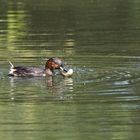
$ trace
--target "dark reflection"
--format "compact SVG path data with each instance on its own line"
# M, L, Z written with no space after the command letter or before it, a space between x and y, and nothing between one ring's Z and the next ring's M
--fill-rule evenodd
M10 99L14 101L20 102L24 101L22 102L30 101L39 103L40 102L45 102L51 100L49 101L58 100L68 100L73 98L72 95L64 94L65 92L68 93L72 93L73 91L73 79L71 78L65 78L63 79L51 77L41 78L43 77L31 78L30 78L12 77L9 77L10 83Z

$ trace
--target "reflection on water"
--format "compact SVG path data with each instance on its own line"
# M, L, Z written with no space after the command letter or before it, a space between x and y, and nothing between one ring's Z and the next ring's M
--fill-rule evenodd
M26 21L26 17L27 15L25 11L24 3L19 2L15 3L11 2L8 2L7 5L7 13L6 17L4 17L5 19L1 20L2 24L3 22L6 23L7 23L7 27L4 29L2 29L3 35L4 35L2 39L1 40L6 42L7 48L11 49L10 50L15 48L15 47L14 43L18 43L18 40L25 37L26 33L26 28L27 30L26 23L27 25Z
M10 77L10 87L9 89L10 99L14 101L25 101L23 102L30 101L41 102L49 100L66 100L66 101L73 97L72 96L72 95L63 94L66 92L70 92L69 93L73 92L73 79L71 78L59 79L54 79L54 77L50 77L44 78L40 77L34 78L26 78L14 77ZM9 100L8 98L7 100ZM72 97L69 97L70 96Z
M139 93L140 89L140 66L139 61L140 47L140 31L139 25L140 21L139 17L140 13L140 1L136 0L132 1L110 0L106 1L92 0L81 1L70 0L72 1L58 0L29 0L16 0L8 1L0 0L0 91L0 138L6 140L30 139L31 140L45 139L58 140L94 140L111 140L115 139L122 140L140 139L139 133L140 129L139 121L140 97ZM44 67L46 59L53 56L60 57L69 67L74 69L74 75L70 78L65 78L58 74L50 78L45 77L32 78L8 77L7 75L9 68L8 60L17 65Z
M8 30L7 35L7 41L9 45L13 43L18 41L18 37L20 37L20 38L25 36L26 26L24 21L26 16L27 15L23 12L25 11L20 10L16 11L18 10L14 11L15 10L8 10L7 21L8 25L7 26L7 32ZM10 7L8 8L10 9ZM11 47L10 45L9 47Z

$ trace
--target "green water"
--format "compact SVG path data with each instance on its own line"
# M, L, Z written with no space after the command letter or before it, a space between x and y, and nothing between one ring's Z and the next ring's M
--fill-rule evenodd
M69 1L63 0L14 0L10 1L0 0L0 139L7 140L58 140L140 140L140 116L140 62L140 1L138 0L87 0L73 0ZM18 65L44 67L47 57L59 57L70 67L74 69L74 75L70 78L64 78L60 75L54 76L52 82L45 78L16 78L7 76L9 69L9 60Z

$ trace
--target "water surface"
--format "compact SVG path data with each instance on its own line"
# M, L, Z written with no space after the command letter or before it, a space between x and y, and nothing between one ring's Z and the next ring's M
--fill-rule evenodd
M139 62L140 58L140 40L139 42L140 34L140 2L137 0L132 1L110 0L103 1L99 0L74 1L54 0L46 0L34 1L30 0L8 1L0 0L0 84L0 138L6 140L25 140L49 139L54 140L104 140L140 140L139 134L140 128L139 117L140 113L140 97L139 93L140 89L140 66ZM66 65L74 69L74 75L70 78L65 78L58 74L54 76L51 80L47 78L16 78L7 76L9 65L8 60L12 61L15 65L19 65L43 67L47 59L54 56L62 58Z

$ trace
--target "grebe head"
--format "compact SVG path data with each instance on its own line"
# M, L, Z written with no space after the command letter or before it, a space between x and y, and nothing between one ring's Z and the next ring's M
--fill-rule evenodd
M55 58L51 58L46 62L45 69L50 69L52 71L55 69L59 69L63 71L67 72L67 70L64 66L63 61L62 63L61 59L57 58L53 57Z

